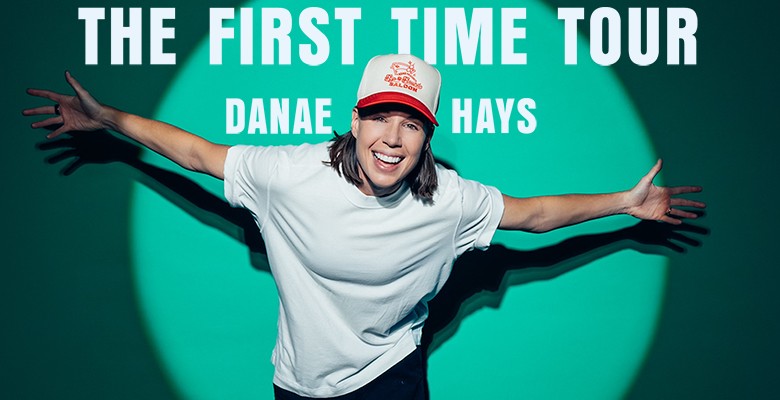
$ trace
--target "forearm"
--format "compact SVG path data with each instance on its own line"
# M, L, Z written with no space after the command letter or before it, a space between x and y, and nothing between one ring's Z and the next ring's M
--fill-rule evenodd
M516 198L504 195L505 212L499 225L500 229L521 230L540 233L598 218L611 215L626 213L630 207L627 192L618 192L606 194L574 194L554 196L543 196L528 198Z
M134 140L154 151L168 158L186 169L210 174L222 180L222 169L219 163L220 157L208 157L209 153L224 151L225 155L227 147L214 144L200 137L172 125L121 111L104 105L104 121L109 128Z

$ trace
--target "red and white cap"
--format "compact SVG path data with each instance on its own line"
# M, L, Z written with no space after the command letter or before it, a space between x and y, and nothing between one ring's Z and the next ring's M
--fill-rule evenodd
M411 107L422 113L432 124L439 126L435 117L438 107L441 85L441 76L438 70L418 57L406 54L391 54L373 57L368 63L364 71L357 94L357 107L361 108L384 103L400 103Z

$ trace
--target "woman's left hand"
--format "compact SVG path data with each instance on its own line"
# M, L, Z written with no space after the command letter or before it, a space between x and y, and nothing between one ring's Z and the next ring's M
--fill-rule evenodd
M672 197L681 194L701 192L702 188L698 186L659 187L653 184L653 180L663 167L660 158L650 171L641 179L637 185L628 192L629 207L627 213L637 218L645 220L655 220L677 225L682 223L681 218L689 218L693 219L699 217L695 213L683 210L677 207L692 207L702 209L706 207L705 203L688 199Z

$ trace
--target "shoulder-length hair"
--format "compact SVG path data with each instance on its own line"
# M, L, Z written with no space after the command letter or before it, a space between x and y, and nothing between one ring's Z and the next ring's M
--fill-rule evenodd
M438 186L434 156L431 150L430 141L433 131L433 125L425 127L426 137L426 145L416 166L405 179L409 185L412 193L415 198L425 203L433 203L433 196ZM351 131L339 136L334 130L334 136L329 147L329 154L330 160L322 163L331 167L353 185L359 187L364 183L360 177L358 160L356 152L356 140Z

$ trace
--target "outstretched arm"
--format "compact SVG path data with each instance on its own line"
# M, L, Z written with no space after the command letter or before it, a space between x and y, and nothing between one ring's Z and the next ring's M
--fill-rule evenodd
M75 92L75 96L60 94L46 90L28 89L28 94L54 101L55 106L44 106L24 110L23 114L28 116L54 114L52 117L33 123L32 128L48 128L57 127L46 137L50 139L68 131L92 131L102 129L111 129L139 142L150 149L170 159L186 169L205 173L224 180L223 174L224 162L227 155L228 146L216 144L169 124L124 112L100 103L91 96L70 73L66 72L66 79Z
M555 196L545 196L526 198L517 198L504 195L505 210L499 225L499 229L520 230L534 232L543 232L610 215L621 214L628 214L643 220L655 220L673 224L681 224L680 218L696 218L697 214L677 208L686 207L705 208L705 203L671 196L682 194L700 192L702 187L694 186L662 187L654 185L652 181L661 169L663 161L659 160L651 170L629 191L604 194L578 194Z

